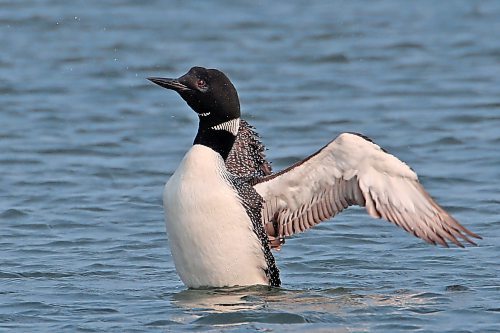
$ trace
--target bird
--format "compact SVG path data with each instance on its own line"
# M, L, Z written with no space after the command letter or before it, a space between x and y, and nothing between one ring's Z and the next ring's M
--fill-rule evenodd
M350 206L364 206L370 216L388 221L431 244L448 247L448 242L464 248L463 242L476 245L472 238L482 238L463 226L433 199L423 187L413 169L362 134L349 132L342 133L315 153L279 172L274 172L265 155L265 148L254 127L242 119L238 94L232 82L223 71L196 66L178 78L148 77L150 81L164 88L175 91L198 116L198 130L192 146L164 187L163 196L166 230L173 260L179 277L189 289L256 285L281 286L280 274L272 250L280 250L287 237L306 231L319 223L330 219Z

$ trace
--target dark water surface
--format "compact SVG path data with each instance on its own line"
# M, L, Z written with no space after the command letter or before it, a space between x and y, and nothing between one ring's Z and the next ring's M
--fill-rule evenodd
M158 1L46 1L0 1L0 331L72 332L215 331L363 332L367 331L500 332L500 19L500 1L384 1L286 2L222 1L210 2ZM362 132L413 166L432 195L469 228L485 237L478 246L464 249L431 247L387 223L369 219L361 209L353 209L289 241L277 257L284 283L282 289L255 288L205 291L186 291L175 273L165 234L161 198L163 185L191 145L198 120L179 97L144 80L149 76L178 76L194 65L221 68L230 76L239 90L244 114L261 132L276 171L319 148L343 130Z

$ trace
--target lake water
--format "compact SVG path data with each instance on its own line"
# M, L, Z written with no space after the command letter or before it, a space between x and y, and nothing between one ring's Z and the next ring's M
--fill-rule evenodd
M296 2L232 1L197 2L173 1L3 1L0 9L0 331L73 332L157 332L175 331L272 332L500 332L500 1L368 1ZM197 126L197 117L174 92L163 90L147 81L148 76L179 76L195 65L219 68L227 73L239 91L244 117L256 126L267 146L276 171L313 152L343 131L360 131L412 166L430 193L465 225L485 238L476 247L445 249L428 245L385 222L371 219L356 207L290 240L276 256L282 275L283 289L247 288L201 291L186 290L176 274L166 239L161 198L163 186L191 145Z

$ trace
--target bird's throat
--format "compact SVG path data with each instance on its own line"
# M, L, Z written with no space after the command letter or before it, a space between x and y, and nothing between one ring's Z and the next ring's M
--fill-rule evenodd
M236 138L234 134L229 131L203 127L200 125L198 131L193 144L200 144L206 146L210 148L221 155L224 160L226 160L232 148Z

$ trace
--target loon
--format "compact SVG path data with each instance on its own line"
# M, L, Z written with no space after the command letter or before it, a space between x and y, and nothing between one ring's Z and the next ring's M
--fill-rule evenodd
M463 248L463 241L476 245L470 237L482 238L463 226L433 200L420 183L415 172L406 164L387 152L365 136L355 133L343 133L312 155L275 174L265 156L265 149L253 127L241 118L239 98L235 87L224 73L216 69L194 67L177 79L154 77L147 78L159 86L176 91L199 116L198 131L193 144L165 186L163 196L167 234L176 270L187 288L195 288L264 285L279 287L281 283L279 271L271 249L280 249L286 237L302 232L354 205L363 206L370 216L387 220L429 243L448 247L448 241Z

